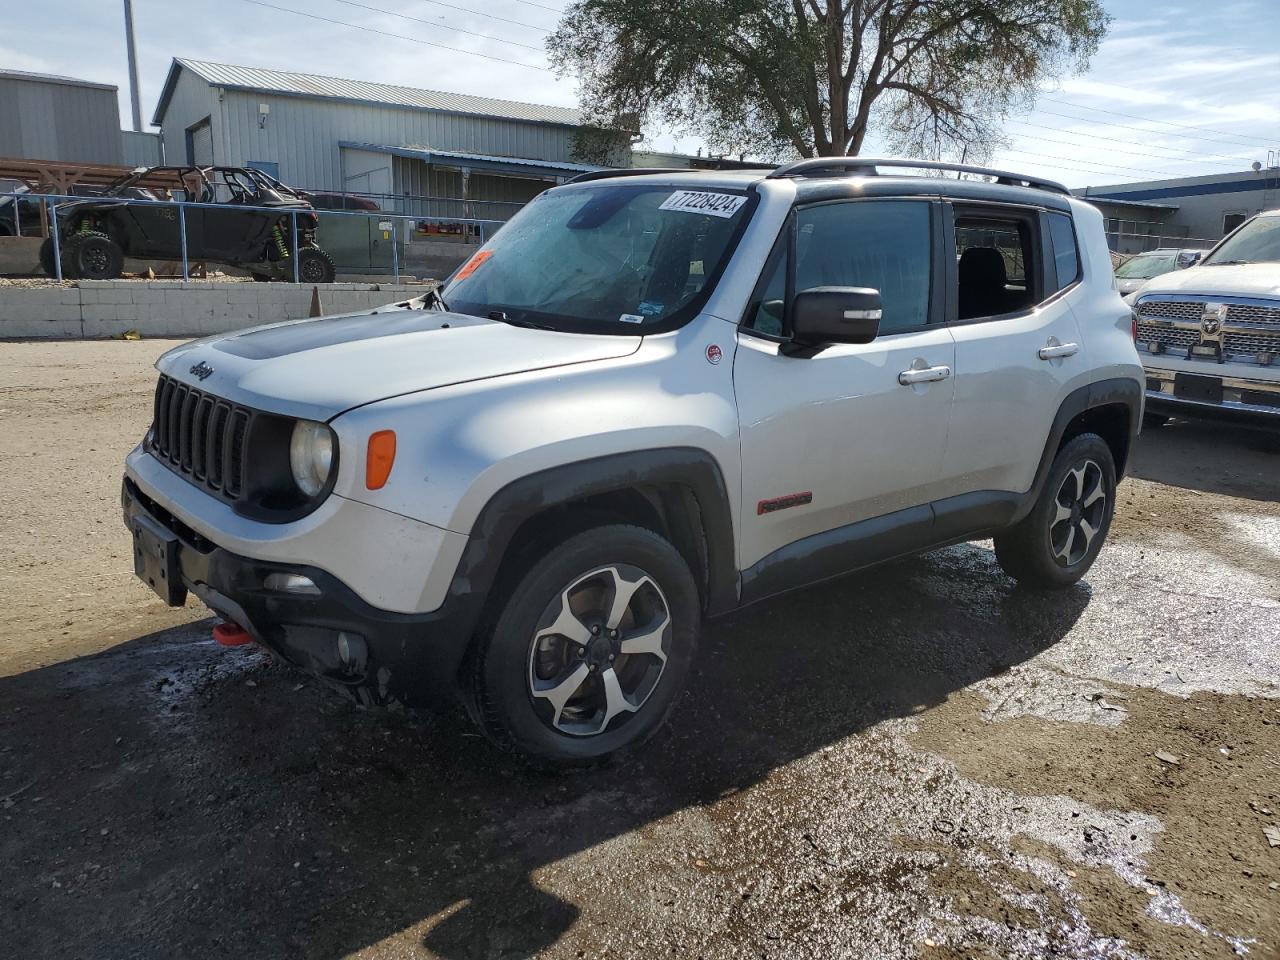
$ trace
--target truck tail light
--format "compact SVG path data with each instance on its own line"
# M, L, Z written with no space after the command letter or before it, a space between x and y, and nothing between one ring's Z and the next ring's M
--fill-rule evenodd
M396 437L394 431L385 430L373 433L370 437L368 443L366 466L366 485L369 490L381 489L386 483L393 466L396 452Z

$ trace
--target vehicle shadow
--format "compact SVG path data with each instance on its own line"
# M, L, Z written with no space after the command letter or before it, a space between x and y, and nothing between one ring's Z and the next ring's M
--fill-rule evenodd
M707 626L694 674L669 723L640 753L600 769L559 775L529 771L447 721L362 711L256 651L224 651L207 642L207 624L139 638L99 655L0 679L0 939L19 957L338 957L391 940L387 954L414 955L424 947L447 958L527 957L558 942L602 883L588 865L564 866L567 859L691 808L708 807L788 764L887 719L911 716L967 685L1031 658L1063 638L1090 601L1086 583L1052 596L1023 590L999 572L988 549L965 544L762 604Z
M1224 423L1175 419L1162 427L1144 429L1135 448L1130 471L1131 476L1172 486L1256 500L1273 501L1280 499L1280 479L1276 473L1280 460L1280 431L1268 431Z

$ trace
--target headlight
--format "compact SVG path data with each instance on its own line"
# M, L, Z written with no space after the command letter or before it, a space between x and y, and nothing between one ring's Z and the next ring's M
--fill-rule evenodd
M294 426L290 444L290 462L293 478L300 490L308 497L314 497L325 487L332 467L335 441L332 431L325 424L306 420L298 420Z

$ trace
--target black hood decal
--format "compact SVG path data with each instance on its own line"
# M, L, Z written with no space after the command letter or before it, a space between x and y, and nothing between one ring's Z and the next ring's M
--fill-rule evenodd
M212 344L213 349L251 360L265 360L349 342L452 328L489 324L494 321L468 315L432 311L405 309L343 317L328 317L254 330L238 335L229 336Z

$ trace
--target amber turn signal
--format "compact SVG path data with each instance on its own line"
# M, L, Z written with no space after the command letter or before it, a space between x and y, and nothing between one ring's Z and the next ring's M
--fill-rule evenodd
M393 430L377 431L369 437L366 466L366 485L369 490L381 489L386 483L393 466L396 452L396 437Z

